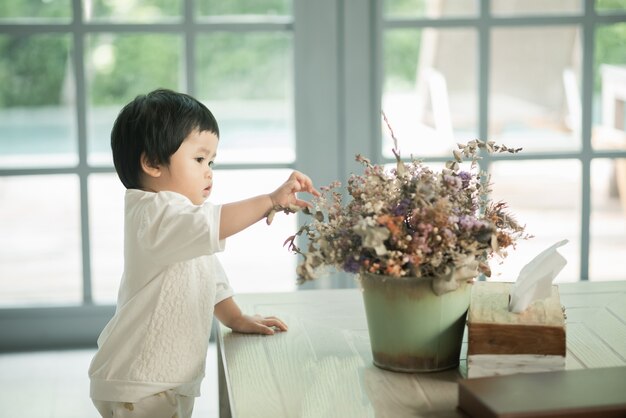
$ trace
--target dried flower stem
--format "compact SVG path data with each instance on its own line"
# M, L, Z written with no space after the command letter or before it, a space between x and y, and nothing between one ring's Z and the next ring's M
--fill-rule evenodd
M281 211L286 214L298 212L301 208L298 206L294 205L290 205L286 207L279 205L275 205L268 212L265 216L267 225L271 225L272 222L276 213L280 211Z

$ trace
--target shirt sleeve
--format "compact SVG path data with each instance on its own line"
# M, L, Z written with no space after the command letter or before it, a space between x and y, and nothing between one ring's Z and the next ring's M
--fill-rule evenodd
M234 295L234 291L230 285L226 274L220 262L217 257L214 257L215 274L216 282L216 290L215 305L219 303L225 299Z
M139 222L137 239L139 244L155 263L164 265L192 259L201 256L213 254L224 250L225 240L219 240L219 231L221 207L208 203L201 205L194 205L184 196L171 192L159 192L154 195L151 200L137 208L138 212L134 218Z

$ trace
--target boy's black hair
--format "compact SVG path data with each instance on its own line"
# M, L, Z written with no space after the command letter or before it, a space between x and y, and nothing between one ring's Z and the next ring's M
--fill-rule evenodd
M168 165L172 154L176 152L186 137L195 130L208 131L219 137L219 130L217 122L213 115L204 105L194 98L186 94L164 89L158 89L145 95L139 95L122 109L115 121L111 134L111 144L114 166L121 181L127 189L136 189L141 188L140 180L141 168L141 157L143 153L150 163L156 165Z

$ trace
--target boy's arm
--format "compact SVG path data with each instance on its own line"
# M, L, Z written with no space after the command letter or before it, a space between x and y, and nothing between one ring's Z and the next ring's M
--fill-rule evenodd
M251 315L244 315L232 297L229 297L215 305L215 317L226 326L237 332L244 333L250 333L271 335L275 333L274 328L283 331L287 331L287 326L279 319L273 316L267 317L263 317L259 315L249 316Z
M272 193L255 197L237 202L224 204L221 209L221 214L219 234L220 241L239 232L260 220L268 214L270 210L276 206L281 207L288 207L292 204L303 208L311 205L305 201L298 199L296 195L297 192L307 192L312 194L318 196L319 192L314 188L310 179L305 175L295 170L290 176L287 181Z
M240 201L222 205L221 212L219 235L220 241L239 232L262 219L272 208L273 204L269 194L266 194Z

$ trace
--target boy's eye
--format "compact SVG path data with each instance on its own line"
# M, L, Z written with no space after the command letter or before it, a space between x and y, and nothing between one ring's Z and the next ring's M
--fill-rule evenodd
M202 163L205 159L204 157L198 157L194 159L199 163Z
M210 168L213 168L215 163L214 161L210 161L208 165Z

